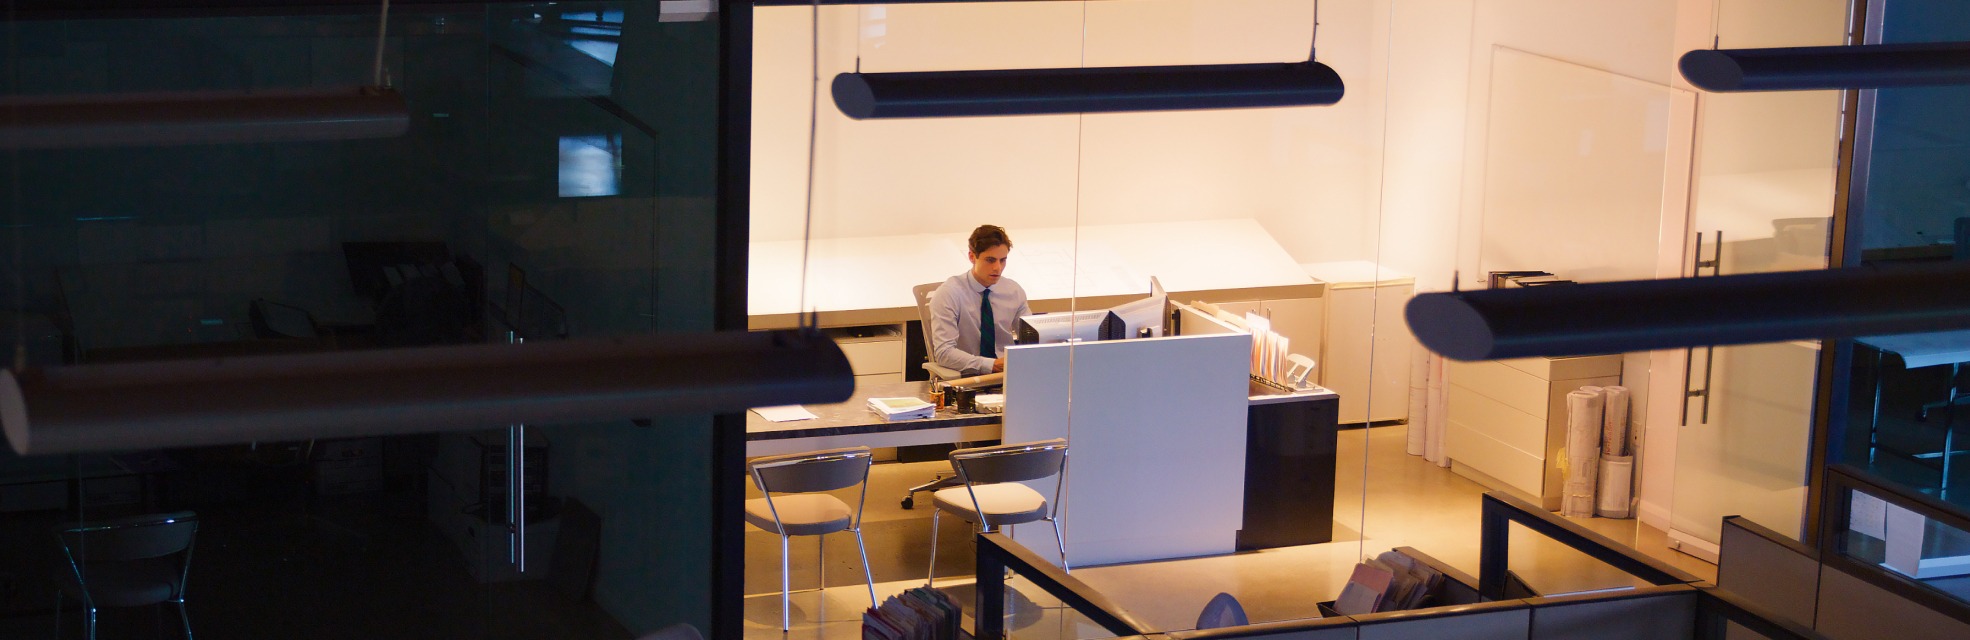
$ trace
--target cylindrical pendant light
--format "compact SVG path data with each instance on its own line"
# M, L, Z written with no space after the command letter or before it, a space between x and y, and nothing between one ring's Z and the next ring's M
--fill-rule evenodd
M1451 359L1468 360L1617 353L1696 346L1761 343L1801 339L1828 339L1970 328L1970 261L1924 266L1873 267L1676 279L1630 281L1421 294L1409 301L1405 314L1412 332L1424 346Z
M350 87L341 89L244 93L240 92L48 97L34 96L0 99L0 148L36 149L275 142L396 137L409 131L409 112L403 96L393 89L378 87Z
M1342 98L1345 88L1340 76L1323 63L1312 61L1297 63L1036 69L838 74L832 83L832 94L840 111L852 119L1056 114L1217 109L1331 105Z
M1683 55L1678 65L1684 77L1699 88L1714 92L1858 89L1885 87L1970 84L1970 42L1935 43L1837 46L1691 51Z
M71 366L20 372L0 371L0 424L15 452L37 455L494 428L516 423L552 424L733 411L759 406L842 401L851 395L854 381L847 360L833 341L813 333L778 331L624 337L613 339L359 351L146 363Z

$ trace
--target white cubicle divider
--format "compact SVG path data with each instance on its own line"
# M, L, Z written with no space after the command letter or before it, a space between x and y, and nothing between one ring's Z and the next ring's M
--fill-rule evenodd
M1062 504L1067 555L1073 567L1228 553L1233 552L1242 515L1250 337L1241 333L1013 347L1008 350L1004 443L1067 437L1070 444L1068 479ZM1016 530L1015 539L1049 557L1054 546L1049 527L1030 525ZM1049 494L1054 484L1050 479L1032 483L1033 488Z

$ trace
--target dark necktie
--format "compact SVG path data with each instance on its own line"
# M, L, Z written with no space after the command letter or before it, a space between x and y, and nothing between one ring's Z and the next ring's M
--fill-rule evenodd
M991 358L996 358L996 337L995 322L992 305L990 301L990 289L986 288L981 293L980 326L981 332L979 354L984 357Z

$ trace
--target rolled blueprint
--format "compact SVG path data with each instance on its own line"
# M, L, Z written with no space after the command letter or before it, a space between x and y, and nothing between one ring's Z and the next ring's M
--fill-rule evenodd
M1598 516L1608 518L1628 518L1632 516L1632 500L1633 456L1609 456L1602 459L1600 464L1598 498L1595 511Z
M1570 517L1591 517L1594 513L1596 480L1599 464L1604 405L1604 396L1601 387L1581 387L1567 395L1568 427L1565 455L1565 474L1562 485L1561 514Z
M1629 433L1629 391L1623 386L1608 386L1603 388L1605 399L1602 456L1626 456L1632 454L1628 449Z
M1447 370L1443 357L1433 353L1429 355L1429 376L1428 385L1429 403L1427 408L1426 427L1425 459L1443 468L1450 468L1452 460L1445 454L1445 446L1448 404Z
M1424 455L1426 451L1428 422L1427 418L1429 399L1428 390L1430 354L1426 349L1412 348L1411 353L1409 384L1409 402L1407 426L1407 438L1405 450L1408 455Z

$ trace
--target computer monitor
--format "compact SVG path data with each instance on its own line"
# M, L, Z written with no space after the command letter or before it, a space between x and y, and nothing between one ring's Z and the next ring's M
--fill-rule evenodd
M1168 303L1168 296L1158 281L1152 276L1150 296L1113 307L1109 310L1116 315L1122 323L1121 338L1128 339L1143 337L1162 337L1167 333Z
M1014 344L1043 344L1065 342L1072 340L1091 341L1120 339L1123 335L1123 321L1109 310L1086 310L1082 311L1020 316Z

